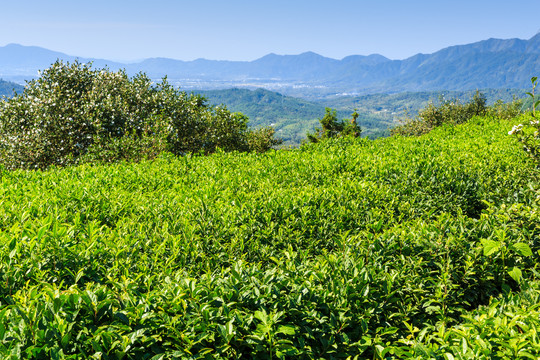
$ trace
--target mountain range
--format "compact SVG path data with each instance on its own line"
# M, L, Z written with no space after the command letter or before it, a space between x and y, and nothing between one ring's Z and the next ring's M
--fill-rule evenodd
M540 74L540 33L528 40L516 39L490 39L470 44L448 47L431 54L418 54L403 60L392 60L377 54L367 56L355 55L338 60L329 58L310 52L294 55L282 55L270 54L253 61L222 61L199 59L192 61L184 61L165 58L151 58L135 63L121 63L100 59L89 59L72 56L38 47L10 44L0 48L0 78L20 83L37 75L38 70L44 69L58 59L71 62L77 59L82 62L93 61L94 67L106 67L115 70L123 68L131 75L143 71L154 80L167 76L170 82L185 89L213 89L237 87L252 88L262 87L289 95L311 98L325 97L342 94L357 95L372 93L391 93L407 91L468 90L491 88L528 88L531 77Z

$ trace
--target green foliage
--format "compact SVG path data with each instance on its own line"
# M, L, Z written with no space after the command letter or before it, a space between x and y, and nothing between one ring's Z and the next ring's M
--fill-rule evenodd
M200 91L211 103L220 104L224 104L231 110L240 112L250 117L250 125L255 128L270 127L274 128L286 145L298 145L305 139L305 135L308 131L312 131L318 123L317 118L324 109L323 105L284 95L263 89L252 90L244 89L229 89L225 90L220 90Z
M333 138L295 150L269 152L262 154L217 152L211 156L172 156L164 152L152 161L101 166L83 165L39 171L1 171L0 192L0 357L8 359L30 358L100 359L234 359L446 358L489 357L488 350L502 358L539 357L537 300L540 227L538 171L525 153L516 151L514 142L506 135L509 122L487 117L479 117L455 127L441 127L422 137L397 137L372 141L353 137Z
M420 111L417 117L413 119L406 119L403 124L390 130L393 135L416 136L428 133L435 128L447 124L460 124L465 122L476 116L481 116L486 114L488 110L486 106L486 96L477 91L470 102L463 104L457 99L451 100L442 100L440 105L436 105L431 101L424 109Z
M509 102L504 102L500 100L495 101L492 105L487 106L486 96L477 90L468 103L461 103L457 98L453 100L445 100L441 98L440 104L436 106L434 102L429 102L425 108L419 111L415 118L408 118L400 125L390 130L392 135L416 136L424 134L439 126L446 124L456 125L467 121L476 116L487 115L502 119L511 119L516 117L522 112L523 102L514 96L513 100Z
M489 106L488 110L488 114L502 119L510 120L518 116L522 113L524 105L523 101L515 97L512 101L508 102L504 102L501 100L497 100L493 105Z
M363 105L367 102L364 98L352 105L348 102L349 97L327 98L316 101L308 101L304 99L287 96L263 89L252 90L244 89L228 89L224 90L218 90L198 91L212 103L219 104L224 104L230 109L248 115L250 119L250 125L256 128L270 126L274 128L279 137L283 139L285 145L297 146L306 140L306 134L313 131L320 124L318 118L325 110L325 105L337 109L337 117L342 118L348 116L354 108L359 108L358 124L362 126L362 134L374 138L382 136L394 123L392 119L388 119L385 114L373 112L371 108L367 108Z
M451 328L441 327L432 331L420 333L416 338L410 341L413 350L411 358L420 359L430 358L439 359L534 359L538 358L540 346L538 330L540 326L540 312L538 308L540 301L539 282L533 282L520 294L511 293L491 299L489 304L463 316L463 322L458 326Z
M318 118L327 106L336 110L338 118L346 118L355 108L359 116L357 121L362 130L362 136L368 136L372 139L390 135L390 129L399 124L399 119L405 115L411 117L415 116L431 102L435 102L442 97L448 99L458 99L462 102L469 102L475 94L470 91L451 91L409 92L393 94L374 94L359 96L334 95L308 101L302 98L296 98L263 89L252 90L244 89L217 90L197 91L214 104L225 104L230 110L240 112L250 117L250 125L256 128L267 126L272 126L283 140L285 145L299 145L306 140L306 134L313 131L320 124ZM510 118L520 112L519 98L525 94L522 89L483 89L482 93L486 95L487 101L491 114L501 117ZM300 96L306 97L305 88Z
M319 121L321 125L321 128L317 128L314 133L308 133L307 136L308 140L313 143L317 143L321 140L346 136L359 137L361 133L361 130L357 123L357 119L359 115L355 110L352 115L352 119L348 121L344 120L339 121L337 117L336 111L326 107L325 114Z
M538 78L536 77L531 78L532 91L527 93L531 99L531 112L523 118L520 124L514 126L508 133L510 135L515 135L523 145L523 149L538 163L540 163L540 121L536 114L536 110L540 103L535 94L535 89L538 83Z
M174 88L165 80L154 85L145 74L139 74L130 79L124 71L115 72L94 69L88 64L57 62L42 73L41 77L28 83L23 93L0 103L0 163L9 168L42 169L52 165L68 165L88 161L110 161L152 159L165 150L177 155L189 153L212 153L218 148L227 151L246 151L248 134L247 117L240 114L232 114L224 107L210 107L205 104L205 99L197 95L189 95Z
M282 139L275 139L275 132L274 128L270 127L263 127L261 128L252 130L248 135L247 141L250 151L255 151L259 153L265 152L276 146L280 145L283 143Z

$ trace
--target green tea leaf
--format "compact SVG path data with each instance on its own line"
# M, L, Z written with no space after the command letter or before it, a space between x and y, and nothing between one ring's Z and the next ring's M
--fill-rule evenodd
M466 339L464 338L462 338L461 345L462 354L464 355L467 354L468 348L468 344Z
M445 353L444 356L445 360L455 360L454 356L450 353Z
M295 329L293 326L289 326L283 325L278 327L277 333L281 333L287 335L295 335Z
M519 283L521 281L522 277L522 271L517 267L513 267L508 273L515 281Z
M484 256L489 256L495 253L495 252L499 250L502 245L502 243L500 242L486 239L482 239L481 241L483 248Z
M254 316L255 318L259 320L263 323L266 324L268 321L268 316L265 309L261 310L263 311L255 311Z
M533 254L528 244L524 243L516 243L511 245L511 249L523 256L532 256Z

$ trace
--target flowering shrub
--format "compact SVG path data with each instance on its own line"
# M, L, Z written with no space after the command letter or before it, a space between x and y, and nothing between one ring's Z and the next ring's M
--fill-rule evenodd
M61 166L83 162L112 162L122 160L137 161L155 157L165 150L177 155L200 152L211 153L219 147L226 151L238 150L245 151L250 150L247 138L250 132L247 127L247 117L240 114L232 114L224 107L209 107L201 96L189 95L174 88L165 80L154 85L146 75L141 73L131 78L124 71L112 72L105 69L92 69L91 65L75 62L70 64L57 61L37 79L29 82L22 94L0 102L0 163L7 168L43 169L51 165Z
M536 77L531 78L532 87L532 91L527 93L532 99L532 111L526 115L524 121L518 125L514 125L512 129L507 133L510 135L515 135L519 141L523 144L523 149L538 162L540 163L540 121L536 115L536 107L540 104L540 100L537 100L535 94L535 89L538 83L538 78Z

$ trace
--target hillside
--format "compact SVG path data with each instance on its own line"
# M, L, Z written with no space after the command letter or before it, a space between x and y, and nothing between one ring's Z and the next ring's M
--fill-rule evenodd
M388 130L398 124L400 120L407 116L413 117L430 102L439 103L441 96L447 100L456 99L462 102L468 102L475 91L413 92L390 94L375 94L360 96L340 96L330 97L315 101L310 101L288 96L262 89L253 90L243 89L228 89L224 90L194 91L206 97L211 104L225 104L230 110L243 113L250 118L249 122L251 126L272 126L276 129L278 136L284 139L286 145L299 145L306 137L306 133L319 126L319 119L325 114L325 106L338 110L339 119L349 118L352 113L356 108L360 115L358 122L362 128L362 136L368 136L372 139L389 134ZM492 104L498 100L509 102L516 98L524 99L527 95L525 90L513 89L486 89L481 92L486 95L488 104Z
M282 95L278 93L262 89L253 90L243 89L231 89L225 90L195 91L206 97L211 104L225 104L231 111L243 113L249 117L249 124L254 127L267 126L272 126L276 131L278 136L284 140L285 145L298 145L304 139L308 131L313 131L314 128L319 125L317 119L323 116L325 110L324 106L300 99Z
M469 101L477 90L472 91L433 91L411 92L388 94L374 94L359 96L338 96L322 99L315 102L334 108L342 110L357 109L362 113L367 113L376 118L393 121L394 125L397 120L406 116L413 117L430 102L437 104L444 100L456 100L463 103ZM526 90L516 89L481 89L480 92L486 96L487 104L491 105L500 100L507 103L516 99L527 100Z
M240 112L248 116L250 126L256 127L263 126L271 126L275 128L278 136L284 140L286 145L299 145L306 137L306 132L311 132L320 125L318 120L325 114L325 104L312 102L298 98L288 96L262 89L253 90L243 89L230 89L226 90L195 91L206 97L211 104L225 104L231 111ZM359 122L363 128L363 136L369 136L375 138L382 135L393 122L372 115L368 112L360 113ZM349 118L353 110L345 107L338 112L338 118Z
M218 153L211 156L162 156L154 161L97 166L88 165L37 171L2 171L0 214L0 323L0 356L4 358L204 358L208 359L269 358L306 358L493 359L535 358L540 356L538 294L539 226L538 170L508 131L519 119L504 121L492 118L478 118L461 126L443 126L422 137L395 137L376 140L344 139L263 154Z
M0 97L4 96L8 96L9 97L13 95L14 91L18 93L22 92L24 88L24 87L18 84L11 82L5 81L1 79L0 80Z
M452 46L430 54L420 54L401 60L392 60L377 54L367 56L355 55L338 60L325 57L309 51L298 55L284 55L270 54L253 61L221 61L201 59L185 61L163 58L152 58L136 63L124 64L107 60L79 58L82 62L92 61L99 67L107 66L113 70L124 68L133 75L142 71L155 80L167 76L172 83L187 90L198 89L218 89L238 87L251 89L261 87L287 95L313 99L335 95L361 95L373 93L386 93L452 90L461 91L489 88L527 88L531 74L540 74L540 33L528 40L516 39L490 39L470 44ZM58 58L73 62L77 57L39 48L11 44L0 48L0 77L9 80L36 77L38 70L46 68Z

